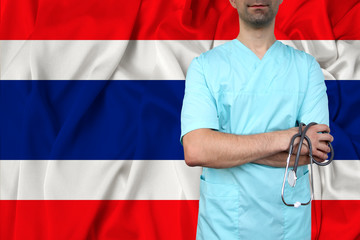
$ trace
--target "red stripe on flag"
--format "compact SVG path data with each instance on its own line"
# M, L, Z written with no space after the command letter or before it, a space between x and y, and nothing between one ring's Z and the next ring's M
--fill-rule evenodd
M198 208L198 201L192 200L114 200L0 200L0 239L25 239L29 240L34 239L38 240L45 239L125 239L129 240L138 239L176 239L195 239ZM320 240L324 239L329 240L353 240L360 239L360 201L352 200L323 200L321 201L313 201L312 224L312 239Z
M317 200L312 202L312 240L359 240L360 238L360 200Z
M128 200L126 201L118 200L7 200L0 200L0 239L10 240L15 239L39 240L44 239L59 240L65 239L69 240L74 239L122 239L126 240L141 239L153 240L170 239L180 240L187 239L195 239L198 208L198 201L165 200Z
M238 31L237 13L226 0L217 1L207 0L198 1L184 0L136 0L130 1L108 0L64 0L60 1L46 0L1 0L0 39L7 40L105 40L215 40L234 39ZM358 0L341 1L337 0L287 0L282 3L277 18L275 33L278 39L287 40L334 40L360 40L360 4Z

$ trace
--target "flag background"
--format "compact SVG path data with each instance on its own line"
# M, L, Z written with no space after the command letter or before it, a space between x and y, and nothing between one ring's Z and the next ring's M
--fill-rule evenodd
M0 65L1 69L0 96L0 239L195 239L200 168L187 168L183 162L183 153L179 142L180 113L186 70L192 58L213 47L236 37L238 25L236 12L226 0L210 1L159 0L153 1L39 0L1 0L0 43ZM360 113L359 109L360 51L360 3L356 0L342 2L334 0L284 0L278 13L275 31L277 38L316 57L323 70L328 89L331 127L335 140L336 162L329 167L316 169L316 200L313 204L313 239L360 239L360 192L359 133Z

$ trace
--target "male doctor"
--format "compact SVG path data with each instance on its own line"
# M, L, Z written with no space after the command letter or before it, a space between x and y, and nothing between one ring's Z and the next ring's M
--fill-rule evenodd
M313 156L320 161L324 161L330 151L327 142L333 141L331 134L319 134L319 132L330 132L329 125L328 103L324 78L319 65L312 56L283 44L275 39L274 32L275 15L282 0L230 0L231 5L238 10L240 29L237 38L202 54L193 60L188 70L181 118L182 138L186 163L191 166L203 166L203 172L201 178L197 239L222 239L226 240L237 239L255 240L260 239L302 239L311 239L311 206L289 207L284 205L281 199L281 188L291 137L298 132L297 122L309 123L316 122L320 124L311 127L307 133L313 146ZM299 167L297 171L298 179L294 190L286 184L285 191L286 202L308 202L310 194L307 163L309 165L308 149L303 146Z

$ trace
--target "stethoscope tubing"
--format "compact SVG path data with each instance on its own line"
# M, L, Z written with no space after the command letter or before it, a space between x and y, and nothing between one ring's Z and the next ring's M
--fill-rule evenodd
M299 126L299 132L292 137L290 142L289 153L286 166L282 187L282 191L281 195L283 203L288 206L298 207L301 205L308 205L314 198L313 170L313 163L314 163L320 166L325 166L329 164L333 161L334 155L334 149L329 141L328 144L330 148L331 156L326 162L319 162L314 159L312 155L312 151L313 151L311 142L310 138L306 134L307 130L312 126L316 125L317 123L312 122L307 125L300 123ZM310 163L310 170L311 192L310 201L303 203L297 202L293 204L290 204L285 201L284 195L284 191L287 174L288 176L288 181L290 186L295 187L297 176L296 178L296 174L299 162L301 150L304 140L308 143ZM294 149L294 142L299 136L300 138L299 146L298 148L293 168L290 173L289 171L290 159ZM290 182L290 174L292 174L292 178ZM303 129L304 125L306 127Z

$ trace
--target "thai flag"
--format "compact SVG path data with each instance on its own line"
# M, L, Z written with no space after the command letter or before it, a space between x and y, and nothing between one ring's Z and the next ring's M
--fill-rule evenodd
M123 1L119 0L1 0L0 49L0 239L148 239L195 239L201 168L190 168L184 163L180 135L180 115L186 71L193 57L237 36L238 26L237 13L226 0L142 0ZM315 200L313 204L312 239L336 239L349 240L360 239L360 59L360 2L356 0L283 0L276 21L276 37L285 43L312 54L322 67L328 89L331 129L335 139L334 144L336 161L328 166L315 169Z

